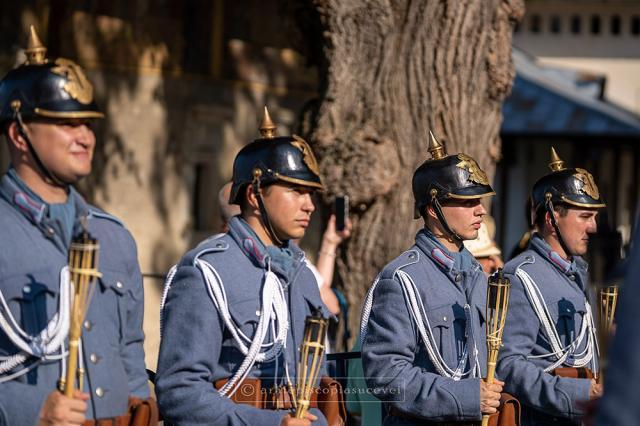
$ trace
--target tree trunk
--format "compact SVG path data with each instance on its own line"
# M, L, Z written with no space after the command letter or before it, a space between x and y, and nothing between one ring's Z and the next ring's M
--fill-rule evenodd
M514 74L511 53L512 28L524 12L523 0L442 0L438 1L382 0L316 0L299 14L308 45L323 48L309 54L319 63L321 79L321 99L305 114L303 129L319 158L327 191L325 201L329 202L336 194L349 194L353 226L352 238L342 246L337 266L338 286L346 295L350 308L349 329L353 340L358 334L362 301L372 281L385 264L410 246L416 231L422 224L413 219L412 173L427 157L428 133L431 129L449 153L464 152L473 156L492 179L500 151L501 105L510 90Z

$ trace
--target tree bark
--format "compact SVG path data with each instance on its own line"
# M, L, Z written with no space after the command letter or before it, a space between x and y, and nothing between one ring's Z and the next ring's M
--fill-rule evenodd
M474 157L492 179L500 151L501 104L510 91L515 72L511 58L512 28L524 13L523 0L436 0L422 1L400 0L315 0L300 15L308 47L321 46L322 50L308 51L321 70L321 97L305 114L303 130L318 156L327 190L325 201L329 202L336 194L349 194L352 210L353 236L341 249L337 265L337 286L343 290L350 306L349 329L353 340L358 334L362 301L372 281L383 266L411 245L416 231L423 224L414 220L411 178L415 168L427 158L428 133L431 129L449 153L464 152Z

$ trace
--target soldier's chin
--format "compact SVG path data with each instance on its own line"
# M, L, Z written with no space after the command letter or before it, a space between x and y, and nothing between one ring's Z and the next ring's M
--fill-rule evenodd
M73 173L66 174L58 177L64 182L70 185L76 184L77 183L90 174L91 170L90 169L87 171L81 171Z
M479 231L475 229L469 231L465 234L460 236L465 240L473 240L477 238L479 233Z
M583 256L587 253L588 245L586 244L582 245L580 245L580 246L573 250L573 255L582 256Z

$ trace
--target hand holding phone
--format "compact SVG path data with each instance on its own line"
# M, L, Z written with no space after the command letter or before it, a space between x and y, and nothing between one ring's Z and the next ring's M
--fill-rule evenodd
M349 212L349 196L345 195L335 197L335 205L336 227L336 231L342 231L345 229Z

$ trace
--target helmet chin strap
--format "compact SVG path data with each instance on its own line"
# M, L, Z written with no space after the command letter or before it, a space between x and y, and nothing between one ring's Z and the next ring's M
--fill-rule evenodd
M60 179L51 172L44 164L39 157L29 138L26 133L24 128L24 124L20 113L18 108L14 108L14 120L16 124L19 135L24 139L27 145L32 157L35 161L36 165L40 170L45 177L49 179L57 186L66 188L69 184Z
M266 230L273 242L279 246L283 245L283 242L277 235L273 229L266 209L263 202L262 197L260 193L260 178L262 173L260 169L254 169L254 178L252 184L252 189L255 196L257 200L259 208L262 221Z
M432 189L431 194L431 204L433 207L437 217L445 231L451 236L457 246L460 247L463 245L463 239L449 226L447 221L444 215L442 210L441 205L437 198L437 190Z
M573 258L573 253L571 253L566 244L563 238L556 220L554 212L554 208L553 204L551 200L551 194L547 193L546 195L545 210L549 213L551 222L557 235L557 238L561 246L564 251L567 258Z

